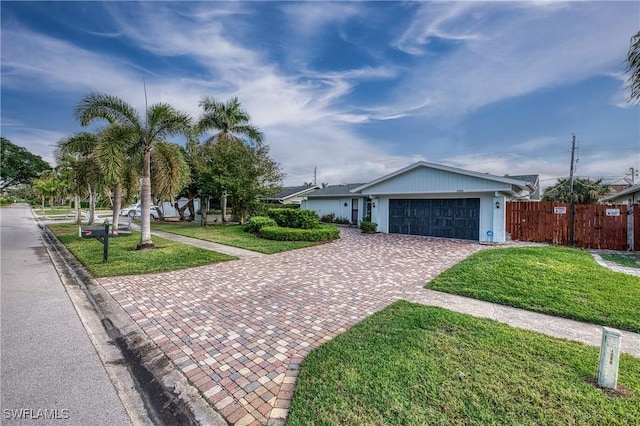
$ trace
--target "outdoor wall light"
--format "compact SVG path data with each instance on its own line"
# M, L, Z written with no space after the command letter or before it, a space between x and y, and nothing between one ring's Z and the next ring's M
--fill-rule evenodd
M497 210L498 209L500 208L500 202L498 201L496 201L495 205Z
M346 203L345 201L344 206L347 207L348 205L347 201Z

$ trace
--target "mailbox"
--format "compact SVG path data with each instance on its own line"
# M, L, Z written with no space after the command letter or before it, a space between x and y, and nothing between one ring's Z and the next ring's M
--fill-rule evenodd
M88 226L82 227L82 225L79 229L79 236L83 238L103 238L106 234L106 228L103 226Z
M103 263L107 263L108 259L108 252L109 230L109 224L106 220L103 226L93 226L79 227L79 236L84 239L95 239L99 241L103 244Z

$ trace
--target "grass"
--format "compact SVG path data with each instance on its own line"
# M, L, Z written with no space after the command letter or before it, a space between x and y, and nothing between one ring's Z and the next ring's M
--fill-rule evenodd
M309 354L301 365L287 425L638 425L640 421L640 360L625 354L621 355L618 392L604 392L594 384L599 356L598 348L552 338L536 333L517 329L491 320L479 319L438 308L418 305L400 301L373 315Z
M276 241L260 238L250 233L244 231L244 226L238 225L225 225L221 224L211 225L207 227L200 227L198 223L190 223L180 222L178 223L152 223L152 229L173 233L185 236L245 249L266 254L272 254L312 246L319 244L318 242L290 241Z
M605 260L613 262L625 267L640 268L640 255L634 253L624 254L613 254L603 253L599 255Z
M425 286L429 288L529 310L632 331L640 333L640 278L612 271L598 265L587 251L569 248L553 247L522 247L484 250L473 255L440 275Z
M81 239L78 235L78 225L57 224L48 226L58 238L89 271L95 277L141 274L170 271L236 259L231 256L191 246L154 236L153 240L156 248L152 250L135 250L141 236L137 231L128 236L109 239L109 254L108 263L102 263L103 250L101 243L95 240Z

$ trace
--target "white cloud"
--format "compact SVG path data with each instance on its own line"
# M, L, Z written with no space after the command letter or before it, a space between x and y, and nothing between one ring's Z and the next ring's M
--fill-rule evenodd
M606 74L620 68L628 45L629 34L636 32L639 14L637 3L601 3L597 2L569 4L561 8L548 8L522 3L439 3L435 8L430 2L424 5L399 45L420 46L427 42L430 35L464 41L449 53L434 62L428 56L398 90L397 103L412 102L418 104L420 100L432 99L430 114L464 114L496 101L523 95L542 89L579 82L590 77ZM443 24L453 22L445 33L438 30ZM457 28L471 28L462 30L462 35L455 32ZM422 26L424 31L411 30Z

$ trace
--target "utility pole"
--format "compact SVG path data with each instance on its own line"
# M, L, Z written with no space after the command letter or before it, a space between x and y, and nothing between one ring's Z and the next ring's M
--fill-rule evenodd
M631 178L631 185L634 185L635 183L635 177L638 173L638 169L637 171L634 167L632 167L628 170L630 170Z
M575 214L574 191L574 171L575 147L576 139L574 134L572 138L571 161L570 167L569 184L570 211L569 222L569 245L574 247L575 243L574 237L575 223Z
M318 167L314 166L314 177L313 184L316 185L317 185L317 168Z

